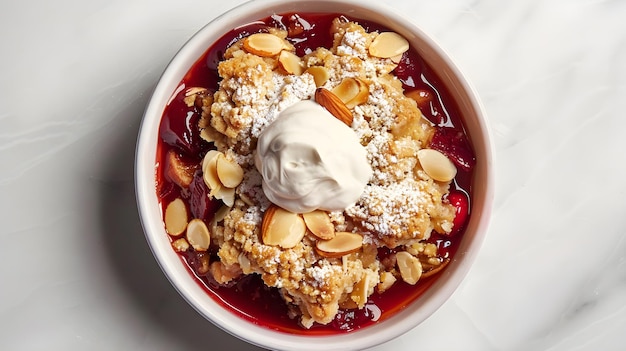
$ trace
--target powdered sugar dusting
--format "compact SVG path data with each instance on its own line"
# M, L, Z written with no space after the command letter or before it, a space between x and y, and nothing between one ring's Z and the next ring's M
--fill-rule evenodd
M330 278L337 273L338 270L342 270L340 266L335 266L328 263L328 261L320 261L319 265L313 266L306 269L306 275L312 277L314 286L320 287L328 283L329 279Z
M400 251L428 237L433 228L450 228L453 208L442 206L441 199L448 185L436 184L422 171L415 154L426 143L422 136L428 132L407 135L397 131L406 125L398 122L403 116L415 131L428 131L429 125L420 125L421 115L415 103L404 95L399 80L390 73L396 66L391 60L369 56L368 46L377 33L367 33L358 23L333 22L335 45L332 49L317 48L301 59L305 69L315 66L326 68L329 77L320 85L331 90L349 76L367 86L367 101L349 107L353 116L351 127L367 154L367 160L373 172L357 202L344 210L333 211L328 214L335 231L346 231L361 234L365 245L355 254L343 253L342 258L328 257L317 246L319 239L309 232L296 245L288 248L263 243L263 238L270 223L263 228L264 216L273 212L267 210L272 204L262 190L263 178L254 165L259 136L278 118L281 112L300 101L313 99L317 86L312 74L286 74L275 57L259 57L241 50L225 54L226 60L220 63L221 88L213 95L211 107L211 126L226 138L217 146L244 168L244 178L236 188L236 201L216 235L216 242L222 241L218 254L221 261L232 265L242 253L249 261L249 270L261 275L266 285L279 288L287 301L300 309L302 325L309 326L314 322L329 323L337 312L338 305L353 301L360 309L378 284L379 270L396 271L371 256L381 246L393 247Z
M316 86L312 76L308 75L295 76L291 75L286 76L278 74L274 74L272 78L274 89L271 90L266 98L259 102L260 106L250 113L255 118L252 118L250 134L253 139L258 138L262 131L277 118L280 112L299 101L310 99L314 94Z

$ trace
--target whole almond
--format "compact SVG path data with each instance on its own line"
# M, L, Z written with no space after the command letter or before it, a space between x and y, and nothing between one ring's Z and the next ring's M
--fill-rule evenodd
M338 119L350 127L352 125L353 117L351 112L343 101L332 92L324 88L317 88L315 94L315 101L322 106Z

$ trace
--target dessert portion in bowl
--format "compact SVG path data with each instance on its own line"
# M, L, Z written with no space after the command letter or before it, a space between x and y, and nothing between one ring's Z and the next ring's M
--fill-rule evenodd
M210 296L253 323L292 333L351 331L387 318L426 291L452 259L469 216L474 157L456 105L437 77L402 36L375 23L336 14L284 13L265 18L227 33L201 56L173 93L161 120L157 158L157 190L162 208L164 225L174 249Z

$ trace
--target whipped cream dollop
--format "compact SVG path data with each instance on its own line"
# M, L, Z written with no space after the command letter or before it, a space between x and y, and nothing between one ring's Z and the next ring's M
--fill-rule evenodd
M258 139L255 165L263 177L262 187L265 194L270 201L291 212L304 213L319 209L329 211L342 210L355 203L361 195L372 174L372 170L368 162L366 149L362 146L356 133L348 126L336 118L320 105L310 100L298 102L282 111L276 119L262 131Z

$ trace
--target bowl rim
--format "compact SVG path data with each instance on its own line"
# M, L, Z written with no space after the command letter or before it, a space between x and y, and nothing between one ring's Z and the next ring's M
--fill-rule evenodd
M258 346L279 350L317 350L321 348L329 350L362 349L375 346L404 334L425 320L447 301L467 274L484 240L488 227L494 195L494 147L482 104L475 89L450 56L435 40L412 21L387 5L373 2L362 3L356 0L320 0L309 2L282 0L252 0L241 4L216 17L201 28L185 42L167 65L153 90L141 121L135 153L135 184L136 198L141 222L147 242L157 262L169 281L182 297L202 316L227 333ZM482 143L473 145L476 153L483 155L484 164L476 170L475 179L482 179L480 198L479 216L470 216L467 230L473 233L472 240L464 239L453 261L432 286L418 299L406 308L378 324L351 332L334 335L312 336L285 333L250 323L213 301L191 276L178 256L171 247L162 222L154 219L162 217L155 189L156 175L156 145L158 137L158 127L163 110L182 78L189 68L208 47L228 30L255 19L263 18L275 13L296 12L322 12L341 12L362 19L366 13L379 19L372 19L406 36L412 43L417 40L426 44L429 54L424 59L428 62L436 58L440 59L448 70L441 79L453 79L461 90L457 93L466 95L466 102L475 114L473 122L482 139ZM418 307L422 313L418 315L413 313ZM323 11L322 8L329 8L333 11Z

